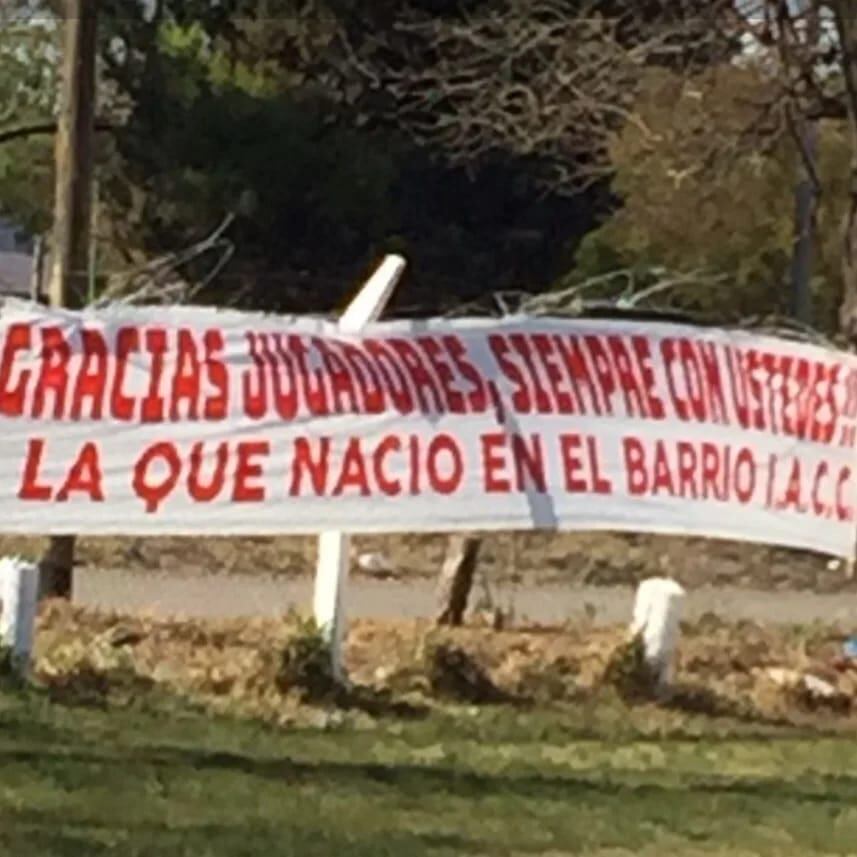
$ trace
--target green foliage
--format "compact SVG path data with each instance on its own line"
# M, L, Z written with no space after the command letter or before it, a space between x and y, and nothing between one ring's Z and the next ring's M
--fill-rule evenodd
M53 118L57 75L57 34L50 18L25 14L14 14L12 9L0 9L0 132L49 121ZM0 215L13 217L17 224L34 232L42 232L49 225L53 187L53 149L51 136L40 136L18 140L0 146Z
M11 648L0 644L0 678L7 678L13 674L13 656Z
M441 144L419 145L400 133L388 94L360 64L381 54L394 65L412 63L415 73L432 65L430 39L419 49L395 27L403 5L395 0L367 6L347 0L272 3L261 0L164 0L153 5L104 0L100 5L100 113L120 126L115 133L98 137L98 258L102 273L181 249L205 236L231 211L238 216L228 236L236 248L232 261L201 300L288 311L335 310L381 253L394 249L409 256L415 275L407 283L408 311L441 312L499 289L543 290L569 266L570 252L604 203L600 188L568 200L537 186L545 164L508 146L453 169ZM581 276L618 266L639 270L641 287L653 268L707 267L728 274L736 287L690 297L690 304L741 311L781 304L789 243L790 182L781 181L795 159L783 148L754 165L732 166L724 174L706 169L678 179L714 129L727 137L742 121L729 88L749 91L758 81L737 70L710 84L700 75L704 98L678 97L668 72L658 72L643 90L638 111L644 122L630 122L609 153L618 168L614 188L625 207L585 242L577 256ZM52 139L45 135L0 147L0 212L39 233L49 226L52 206ZM0 108L20 97L29 117L52 115L56 93L56 27L26 28L26 51L7 29L0 33ZM407 12L439 23L462 22L464 13L511 14L516 5L500 0L435 3L419 0ZM647 28L657 26L667 12L655 3L638 10ZM557 5L558 12L575 15L582 5L572 0ZM515 70L526 84L529 65L521 62ZM819 307L834 306L820 287ZM646 124L664 137L654 145ZM609 14L619 7L611 0L600 5ZM736 213L744 225L731 228ZM204 268L181 272L196 277Z
M28 121L49 118L52 114L57 75L57 32L51 19L38 16L18 15L9 18L5 17L5 10L0 10L0 126L24 124Z
M507 699L506 695L497 687L477 660L463 648L447 641L429 639L424 640L421 661L421 666L425 674L432 692L448 699L474 704L483 703L496 703Z
M417 276L407 283L407 308L421 313L442 311L501 288L543 289L567 265L568 233L581 234L591 222L591 199L560 200L533 189L531 162L503 154L467 169L450 169L437 152L407 142L387 118L388 105L343 50L342 31L357 45L394 36L396 1L371 10L347 0L315 0L272 5L258 0L197 1L131 5L122 0L100 2L99 114L118 128L98 137L98 274L121 270L197 242L234 210L238 216L228 236L236 249L231 263L201 300L288 311L333 310L342 303L379 254L392 250L406 253ZM52 221L53 139L43 135L0 146L0 211L34 232L44 232ZM9 91L27 92L32 118L50 119L56 102L57 27L39 29L39 50L27 48L38 63L16 61L18 45L7 28L0 35L0 116ZM459 16L458 4L422 4L435 16ZM50 3L29 4L46 20ZM208 268L181 271L192 278Z
M651 72L641 90L636 116L615 139L610 153L616 172L612 189L622 203L611 217L584 239L577 253L575 276L583 278L626 267L641 271L657 266L685 272L700 271L725 277L717 289L704 286L680 295L684 307L724 318L788 312L788 281L794 232L794 192L799 161L792 139L785 134L763 143L753 132L770 84L755 68L727 66L712 68L687 80L665 72ZM817 323L832 329L840 285L838 233L845 202L844 181L848 161L847 144L835 123L821 128L819 170L824 192L820 199L814 295Z
M603 683L615 689L625 701L634 701L652 698L657 686L657 676L646 661L643 641L638 634L621 644L611 653L604 671Z
M276 679L277 687L284 692L297 692L301 698L309 702L320 702L330 700L338 688L332 669L330 648L320 631L312 619L302 620L298 619L295 631L281 652L280 663Z

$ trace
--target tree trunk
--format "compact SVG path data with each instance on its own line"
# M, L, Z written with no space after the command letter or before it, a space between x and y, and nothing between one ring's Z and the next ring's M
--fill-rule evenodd
M70 599L72 594L72 575L74 562L75 544L75 536L54 536L50 540L48 549L40 562L40 587L39 598L61 598Z
M460 626L463 622L471 590L481 544L481 539L472 536L455 535L450 538L444 563L441 570L438 585L438 613L436 619L438 625Z
M841 269L843 290L839 316L840 329L852 346L857 345L857 0L831 0L830 5L833 15L841 57L842 74L845 84L848 127L851 150L851 159L848 186L848 204L842 228L842 250ZM847 565L846 576L848 580L854 579L855 567L853 556Z
M857 0L832 0L831 5L841 54L842 70L845 86L851 153L848 205L842 229L842 251L841 270L843 282L843 293L840 308L840 328L853 345L857 340Z
M795 241L793 249L791 271L791 308L793 317L798 321L808 326L813 324L812 279L817 197L818 190L812 172L817 162L817 127L812 120L803 121L798 131L803 155L807 163L802 165L795 190Z
M843 286L842 302L840 306L840 329L852 344L857 343L857 156L850 167L848 204L842 228L842 248L841 271Z
M83 303L88 285L92 192L94 119L96 95L97 0L65 0L60 112L55 145L55 201L49 298L51 306L76 308ZM41 594L67 598L71 596L75 539L70 534L51 538L49 547L40 564L45 581Z

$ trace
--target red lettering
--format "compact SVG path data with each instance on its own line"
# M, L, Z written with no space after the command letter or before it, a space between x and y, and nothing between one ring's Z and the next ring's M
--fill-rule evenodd
M709 442L704 442L702 446L702 465L701 469L702 485L702 498L707 499L714 498L720 501L726 501L728 497L726 487L727 477L725 473L721 474L720 455L716 446Z
M546 475L543 446L540 436L535 434L525 437L519 434L507 434L502 431L483 435L481 439L486 491L493 493L507 493L512 490L512 483L506 475L508 463L504 454L510 451L515 475L515 490L521 492L533 488L542 493L547 492Z
M115 419L129 421L133 419L134 409L134 399L125 395L122 390L130 354L139 350L140 344L139 331L133 327L126 327L119 330L117 334L115 371L112 385L111 406L111 414Z
M428 358L431 366L440 383L441 390L446 404L446 412L458 414L466 413L464 395L454 386L455 376L449 364L446 360L446 351L442 345L436 338L425 336L416 340L423 352Z
M215 392L207 397L204 410L204 416L206 420L213 421L224 420L227 414L229 395L229 375L222 354L225 347L224 336L220 330L208 330L204 336L204 361L207 378L209 383Z
M167 442L159 442L147 448L135 464L132 486L135 494L144 501L147 513L154 513L175 488L181 473L181 460L174 444ZM150 481L150 469L159 463L166 468L166 475L158 482Z
M511 399L514 410L519 413L531 413L532 403L526 381L510 351L510 348L505 336L498 334L490 334L488 338L488 344L501 372L513 386L513 390Z
M698 342L698 353L702 378L706 393L707 403L705 410L708 419L721 424L727 422L726 398L720 367L717 344L708 342Z
M607 345L615 367L619 387L623 394L627 416L647 416L646 404L635 375L632 360L621 336L611 335L607 338Z
M366 338L363 342L363 347L375 362L378 370L384 380L384 384L395 408L400 414L411 414L414 409L414 399L408 387L406 379L400 367L400 361L389 353L382 342Z
M557 412L561 414L575 413L574 402L571 395L563 386L564 376L554 348L552 338L546 334L534 334L532 340L546 374L551 387Z
M68 382L68 364L72 353L60 327L44 327L42 331L41 371L35 389L33 407L33 417L40 418L45 410L45 401L48 394L52 394L54 399L53 419L62 419Z
M253 368L245 371L242 377L242 391L244 406L244 412L252 419L260 419L265 416L267 409L268 389L267 366L260 347L260 336L250 330L246 335L250 358L253 363Z
M4 343L2 355L0 362L0 413L11 418L23 415L27 387L31 374L30 369L22 369L19 374L17 384L10 388L10 381L17 353L29 350L31 343L31 328L29 324L17 323L9 326Z
M551 413L551 400L541 384L538 372L532 358L532 354L527 337L522 334L513 334L508 338L511 344L522 358L526 366L527 374L533 394L536 413Z
M697 499L698 495L696 482L697 466L697 457L695 447L690 443L681 441L677 443L678 462L679 493L684 498Z
M583 439L577 434L565 434L560 436L560 445L561 457L565 479L565 488L568 493L585 493L588 488L588 483L584 477L583 463L580 454Z
M18 493L18 498L25 501L49 501L52 497L52 490L50 486L38 482L42 459L46 443L43 438L29 439L27 446L27 450L21 484Z
M450 335L443 337L443 342L454 363L457 372L470 384L472 389L467 393L471 413L484 413L488 406L488 399L485 382L477 369L468 359L467 350L462 341L456 336Z
M344 342L339 344L345 360L357 381L363 401L364 412L371 414L383 413L385 409L385 401L378 374L365 354L355 344Z
M400 339L389 339L387 344L398 356L409 375L418 399L420 410L424 413L441 413L444 408L443 399L434 378L424 364L419 351L408 340Z
M161 422L164 417L164 401L162 396L159 392L164 366L164 357L168 348L166 332L160 329L147 330L145 338L146 349L152 357L150 373L150 384L148 393L142 402L142 421L148 423L154 423Z
M462 454L454 439L449 434L440 434L432 439L429 445L427 456L427 470L430 487L438 494L447 495L454 493L460 486L463 476L464 468ZM447 474L444 473L443 458L447 459Z
M725 350L727 366L731 381L731 386L735 411L740 426L745 429L750 427L750 409L751 405L746 376L742 364L742 356L740 351L730 346L726 346Z
M546 475L543 448L540 436L536 434L530 435L528 445L527 438L514 433L511 437L511 446L516 478L516 486L518 491L524 491L531 487L542 493L547 493Z
M759 376L764 374L764 370L759 352L755 349L750 349L745 355L745 367L749 397L748 402L751 406L753 423L753 427L759 430L765 430L765 420L763 402L763 387Z
M845 389L845 399L842 414L847 420L854 420L857 416L857 370L850 370L844 383Z
M309 439L303 438L297 438L294 443L294 454L292 468L292 480L289 490L290 496L299 496L302 492L304 473L308 476L313 490L318 497L324 493L327 486L329 458L331 442L329 437L321 437L318 443L318 457L313 457L313 447Z
M237 460L232 497L233 502L260 502L265 500L266 495L265 486L257 481L264 476L263 464L256 459L270 456L270 443L266 441L242 441L237 446Z
M391 435L384 438L375 450L373 457L373 471L375 479L382 493L388 496L398 496L402 491L401 480L388 478L385 466L388 455L401 450L402 444L398 437Z
M623 442L623 451L628 483L628 491L631 496L641 496L648 492L648 478L645 465L646 459L645 448L642 442L634 437L624 437Z
M756 464L752 452L746 448L742 448L738 453L733 477L735 493L741 503L746 505L751 502L755 491L757 474L756 473Z
M338 480L333 490L333 495L337 496L343 494L348 489L356 489L361 496L368 496L370 491L365 463L359 437L351 437L348 442L343 458Z
M671 496L675 496L675 488L672 479L668 457L665 444L661 441L657 441L655 445L654 470L652 485L652 494L656 496L662 491Z
M680 420L687 421L690 417L690 411L684 400L679 394L675 374L675 363L677 359L677 352L674 340L668 338L661 341L660 349L666 372L667 384L674 411Z
M799 512L806 512L801 501L802 475L800 463L798 458L793 459L791 471L785 492L779 507L785 509L791 508Z
M96 502L103 502L104 498L99 451L95 443L87 442L82 448L68 475L66 480L56 496L56 500L60 502L67 501L72 493L82 493L88 495L89 499Z
M107 385L107 375L108 353L107 345L101 333L95 330L83 329L81 335L83 350L82 365L77 377L73 395L70 418L77 421L82 417L84 399L90 399L90 417L97 420L102 417L104 396Z
M829 365L822 370L826 376L826 381L823 385L824 393L820 397L819 408L827 411L828 420L820 420L821 414L816 412L815 430L813 438L816 442L829 444L833 439L839 415L839 408L837 403L836 390L838 384L840 367L836 365Z
M333 408L336 413L359 413L360 411L354 380L347 364L323 339L318 338L313 340L315 346L320 353L329 379L333 404Z
M853 520L854 510L847 498L851 498L852 492L850 485L852 474L851 468L846 466L841 470L837 484L836 494L837 498L836 509L838 520L845 522Z
M507 493L511 491L511 483L506 474L507 463L504 455L506 448L506 434L502 432L495 432L482 435L480 439L482 450L482 456L485 490L489 493Z
M822 461L817 468L813 484L812 493L812 502L814 514L819 517L827 517L830 511L829 507L821 500L822 488L822 482L829 473L829 467L827 463Z
M698 423L707 420L707 411L701 370L693 344L690 340L683 338L679 340L679 354L683 370L685 389L690 405L691 412Z
M557 335L554 339L554 344L572 383L572 393L575 399L576 413L587 413L580 388L581 383L585 387L593 408L597 415L602 414L602 409L598 394L597 388L593 381L582 349L576 337L569 337L567 342Z
M272 338L274 343L275 355L266 349L265 353L269 363L273 380L273 396L277 414L282 420L289 421L293 420L297 414L299 406L296 374L294 362L288 348L288 338L284 335L273 333Z
M600 465L600 458L597 441L596 437L588 436L586 442L592 478L591 490L595 493L600 494L612 494L612 482L601 474Z
M646 412L652 419L661 420L665 418L665 410L663 402L656 392L656 379L652 362L652 355L648 338L634 335L631 339L633 349L635 353L643 385L643 389L646 401Z
M311 369L310 364L310 348L299 335L290 335L289 340L289 350L297 359L297 376L301 379L304 391L307 408L310 414L316 416L329 416L330 410L327 393L324 382L324 375L321 368Z
M192 447L190 457L190 465L187 483L188 491L192 499L196 502L209 502L215 499L222 491L225 481L227 464L229 456L228 443L224 442L219 443L216 450L214 466L210 477L206 483L203 479L203 462L206 457L205 444L197 441Z
M590 335L583 337L592 358L597 381L600 388L607 415L613 415L612 396L616 389L616 384L613 369L608 352L598 337Z

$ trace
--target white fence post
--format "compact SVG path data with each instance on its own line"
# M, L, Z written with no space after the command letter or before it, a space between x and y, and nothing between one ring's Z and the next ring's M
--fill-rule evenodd
M318 541L318 554L314 594L314 614L316 623L329 645L334 676L338 679L342 679L341 649L345 625L344 596L349 568L349 537L347 533L338 531L326 531L321 534ZM377 320L386 306L406 266L405 260L396 254L386 257L376 271L360 290L339 319L339 328L343 333L357 334L367 325Z
M0 562L0 645L10 651L15 669L23 674L27 672L32 651L39 589L39 569L37 565L17 558L4 557Z
M666 686L672 678L673 657L678 638L680 617L685 591L676 581L666 578L651 578L641 582L637 590L630 632L635 635L640 634L642 639L646 661L656 674L659 685Z

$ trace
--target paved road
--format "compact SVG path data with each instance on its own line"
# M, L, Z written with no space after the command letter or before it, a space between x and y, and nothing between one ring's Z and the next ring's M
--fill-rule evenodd
M76 573L74 600L85 605L131 612L145 611L164 616L227 618L280 615L291 607L307 608L312 602L312 579L259 576L182 575L82 569ZM821 622L840 625L845 630L857 630L857 594L821 594L790 592L768 592L738 589L697 589L688 594L684 614L689 620L709 612L728 619L750 619L768 624ZM629 620L634 592L627 588L520 586L499 588L494 594L500 607L514 600L516 618L549 624L566 622L593 610L595 622L610 624ZM402 582L358 578L349 582L348 611L350 616L380 618L412 618L432 616L434 605L434 587L429 580ZM477 586L474 601L482 594Z

